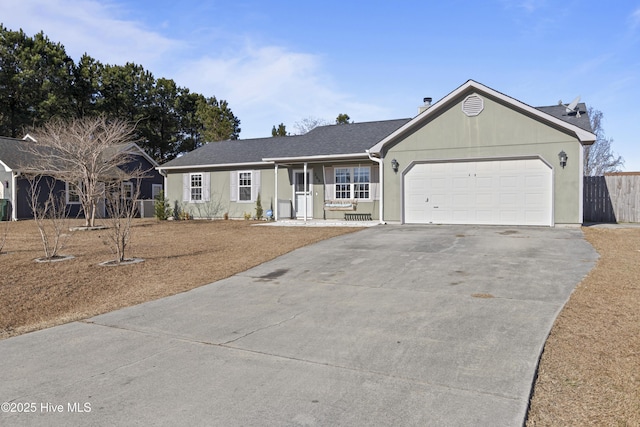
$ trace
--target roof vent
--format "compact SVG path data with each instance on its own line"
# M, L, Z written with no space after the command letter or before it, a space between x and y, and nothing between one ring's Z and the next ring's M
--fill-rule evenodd
M471 117L479 115L483 111L484 105L483 99L477 95L473 94L468 96L462 103L462 110L467 116Z

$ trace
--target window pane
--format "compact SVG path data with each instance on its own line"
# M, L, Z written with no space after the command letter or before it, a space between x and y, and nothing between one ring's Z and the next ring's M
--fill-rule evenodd
M239 185L242 186L251 186L251 173L249 172L244 172L239 174Z
M354 198L361 199L369 199L370 177L370 168L366 167L356 167L353 169L354 177Z
M348 184L336 184L336 199L347 199L351 198L350 195L350 185Z
M369 173L369 168L354 168L354 182L359 183L366 183L370 182Z
M250 201L251 199L251 187L240 187L239 190L239 200L246 201Z
M68 183L68 199L69 203L79 203L80 201L79 191L78 184L72 183Z
M251 201L252 187L252 172L239 172L238 177L238 197L240 201Z
M358 199L368 199L369 197L369 183L364 183L366 184L354 184L354 193L355 193L354 197Z
M126 199L131 199L133 194L133 183L127 182L125 182L123 186L123 190L124 196Z
M335 180L336 184L342 184L349 183L351 182L350 177L350 169L346 168L339 168L335 169Z
M191 185L190 192L192 201L198 201L202 200L202 190L203 178L202 174L191 174L190 179Z

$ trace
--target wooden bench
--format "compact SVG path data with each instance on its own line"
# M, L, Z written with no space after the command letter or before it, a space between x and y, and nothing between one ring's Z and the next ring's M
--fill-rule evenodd
M347 221L371 221L373 216L369 213L345 213L345 215L344 219Z

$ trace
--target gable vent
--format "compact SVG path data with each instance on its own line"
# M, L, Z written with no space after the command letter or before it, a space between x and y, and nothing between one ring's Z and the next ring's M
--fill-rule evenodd
M477 95L469 95L462 103L462 110L466 115L470 117L479 115L483 111L484 105L483 99Z

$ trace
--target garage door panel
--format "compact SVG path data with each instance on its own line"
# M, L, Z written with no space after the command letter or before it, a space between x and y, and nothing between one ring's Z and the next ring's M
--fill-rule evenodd
M518 177L516 177L512 175L508 175L504 176L499 176L499 181L500 189L504 190L509 189L517 188L518 186Z
M525 204L528 209L534 210L538 207L545 204L546 199L547 195L542 192L532 192L525 194Z
M443 177L444 178L432 178L430 181L430 188L437 191L438 190L442 190L446 189L449 185L449 181L448 179Z
M552 180L551 169L539 159L523 159L521 160L499 160L493 161L428 163L415 165L405 176L405 222L415 223L535 225L552 225Z
M475 197L476 202L475 205L478 209L484 207L491 207L495 204L494 199L494 195L491 193L476 193L476 199Z
M489 209L483 210L484 209L479 209L477 210L476 211L476 217L477 223L482 224L490 224L493 216L493 211Z

